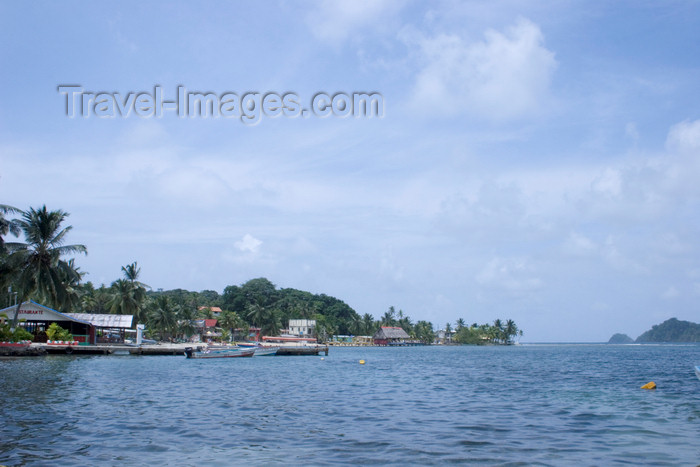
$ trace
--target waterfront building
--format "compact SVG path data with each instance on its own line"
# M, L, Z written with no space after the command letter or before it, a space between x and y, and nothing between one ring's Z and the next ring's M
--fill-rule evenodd
M386 327L383 326L374 334L373 338L375 345L405 345L410 344L410 336L400 327Z
M85 345L96 343L96 331L95 326L86 320L76 318L67 313L63 313L32 301L26 301L21 305L18 317L18 326L23 328L34 335L34 342L47 342L46 331L51 324L55 322L58 326L69 331L73 336L75 341ZM15 318L17 306L11 306L0 310L0 315L5 315L10 322Z
M136 333L136 331L131 329L134 315L106 314L78 313L64 313L68 316L83 321L88 322L94 326L96 331L96 343L103 343L120 344L125 342L127 332Z
M295 336L303 337L307 336L311 336L314 334L316 325L316 320L310 319L290 319L288 329L290 335Z

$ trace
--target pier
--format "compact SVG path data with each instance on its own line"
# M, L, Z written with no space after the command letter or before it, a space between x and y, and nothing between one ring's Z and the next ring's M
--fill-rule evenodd
M153 356L162 355L184 355L184 347L192 347L192 344L172 344L168 343L151 345L140 345L114 344L80 345L53 344L33 343L29 349L41 349L40 352L51 354L84 355L149 355Z
M54 355L133 355L151 356L184 355L185 347L205 348L207 344L175 343L147 344L148 345L108 344L88 345L33 343L31 345L13 348L7 347L0 348L0 356L40 356L49 354ZM279 348L276 355L286 356L293 355L318 355L322 353L328 356L329 346L322 344L308 345L284 345Z

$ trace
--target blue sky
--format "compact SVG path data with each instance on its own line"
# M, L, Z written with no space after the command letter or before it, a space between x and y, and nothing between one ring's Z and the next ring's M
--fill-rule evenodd
M0 3L0 90L0 201L21 208L42 206L70 212L71 242L87 244L90 255L76 260L92 282L108 284L119 276L121 266L138 260L143 281L155 288L222 291L225 286L264 276L277 285L337 296L361 314L379 316L393 305L416 320L426 319L441 327L459 318L480 323L511 318L526 332L523 341L604 341L617 331L634 337L669 317L699 322L700 261L700 65L697 2L418 2L414 1L332 2L134 2ZM151 91L158 84L170 100L180 84L193 91L220 93L296 93L305 106L315 93L380 92L385 101L382 118L263 117L255 126L230 118L178 118L173 111L160 117L68 118L58 85L79 84L87 91L127 94Z

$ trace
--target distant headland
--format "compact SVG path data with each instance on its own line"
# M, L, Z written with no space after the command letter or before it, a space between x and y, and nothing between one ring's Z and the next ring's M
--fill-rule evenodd
M692 322L679 320L675 318L670 318L662 323L655 325L649 330L645 332L634 340L626 334L614 334L607 343L614 344L639 343L659 343L700 342L700 325Z

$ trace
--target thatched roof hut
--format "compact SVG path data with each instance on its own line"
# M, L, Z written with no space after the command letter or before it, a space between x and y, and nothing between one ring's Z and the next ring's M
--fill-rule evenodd
M389 345L406 342L404 341L411 338L401 327L382 327L374 334L373 338L375 345Z

